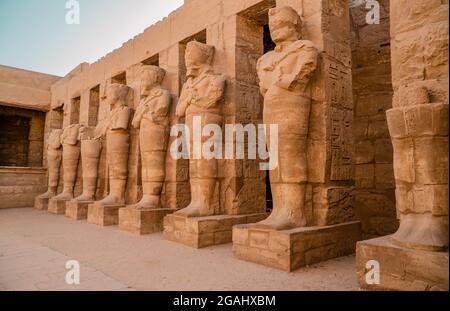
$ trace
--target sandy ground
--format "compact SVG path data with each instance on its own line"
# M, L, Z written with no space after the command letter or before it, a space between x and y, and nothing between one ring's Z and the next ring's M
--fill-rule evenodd
M114 290L132 289L141 290L234 290L242 291L259 290L357 290L354 256L343 257L301 269L293 273L289 273L247 262L241 261L233 257L231 245L219 246L198 250L164 240L161 233L140 237L119 231L117 227L102 228L82 221L77 221L31 209L8 209L0 211L0 290L16 290L29 289L52 290L57 289ZM69 287L65 282L65 262L71 259L79 261L81 265L81 285Z

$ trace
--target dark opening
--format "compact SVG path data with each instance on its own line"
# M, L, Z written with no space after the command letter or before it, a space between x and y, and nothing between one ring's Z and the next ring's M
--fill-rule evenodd
M119 74L113 77L112 76L111 83L116 83L120 84L127 85L126 72L123 72Z
M144 65L160 66L159 65L159 54L157 54L153 56L148 58L141 63Z
M268 24L267 24L265 25L264 26L264 39L263 37L264 43L264 53L267 53L275 49L276 45L273 41L270 34L270 29Z
M98 85L90 90L89 110L89 114L88 125L93 127L97 125L100 101L100 85Z
M37 111L9 107L0 105L0 166L27 167L29 166L38 167L42 166L43 141L45 121L45 113Z
M73 98L71 102L70 113L70 124L78 124L80 120L80 111L81 97L75 97L77 98Z

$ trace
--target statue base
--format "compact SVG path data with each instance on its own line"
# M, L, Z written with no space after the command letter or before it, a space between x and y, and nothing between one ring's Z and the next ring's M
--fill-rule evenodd
M66 211L66 203L70 201L72 199L68 200L61 200L52 198L52 199L49 200L48 208L48 212L53 214L60 215L65 215Z
M104 205L98 202L96 202L88 205L88 209L87 222L91 224L94 224L102 226L115 226L119 224L119 209L125 207L124 205Z
M92 201L68 201L66 205L66 211L65 216L72 219L77 220L86 220L87 218L88 212L88 208L89 204L95 203Z
M234 225L258 222L263 220L268 217L268 213L263 213L259 214L239 215L226 215L199 217L188 217L181 215L170 214L164 218L164 238L167 240L183 244L195 248L202 248L215 245L230 243L232 240L232 229Z
M406 291L449 290L449 252L434 252L411 249L402 247L392 243L390 236L387 236L357 243L356 261L358 281L361 288L369 290L402 290ZM380 284L368 284L373 282L371 276L375 270L371 263L367 263L372 260L379 262Z
M38 210L46 211L48 210L49 198L40 198L36 197L35 199L34 208Z
M253 228L249 225L241 225L233 227L233 250L234 254L237 258L290 272L302 267L334 258L351 254L355 252L356 242L361 240L361 225L359 221L355 221L336 225L320 227L306 227L279 231L271 229L267 229Z
M127 207L119 209L119 229L138 235L144 235L163 231L163 221L165 216L174 212L178 210L174 209L148 209L138 210L132 205Z

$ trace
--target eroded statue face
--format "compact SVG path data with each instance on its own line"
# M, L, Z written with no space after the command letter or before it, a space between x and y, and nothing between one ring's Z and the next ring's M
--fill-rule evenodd
M281 11L272 11L269 17L269 26L271 34L272 40L277 44L279 44L288 41L295 41L299 39L301 35L299 32L298 28L292 21L292 17L288 16L285 12Z
M200 73L202 68L207 65L206 61L204 60L204 56L201 50L193 45L188 47L186 50L185 60L187 71L187 76L190 77L197 77Z
M107 88L106 94L107 102L113 109L117 104L125 104L123 103L122 103L123 95L123 91L120 87L119 85L115 85L113 84Z
M159 84L159 76L157 71L155 70L143 70L141 74L141 95L148 95L149 91L154 87Z

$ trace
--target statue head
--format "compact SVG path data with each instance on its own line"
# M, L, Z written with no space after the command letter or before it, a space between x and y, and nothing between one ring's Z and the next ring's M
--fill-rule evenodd
M214 47L212 46L195 41L192 41L187 44L186 50L185 59L187 70L187 77L196 77L206 69L209 68L212 64L214 56Z
M164 78L166 73L165 70L157 66L148 65L144 65L141 69L141 95L145 95L154 87L161 84Z
M302 19L298 14L292 7L288 6L283 6L281 7L277 7L269 10L269 24L272 40L277 44L279 44L288 41L296 41L300 39L302 35Z
M125 85L117 83L113 83L107 88L106 95L107 101L111 107L113 109L121 106L125 106L126 104L126 99L128 95L129 91L129 87Z

